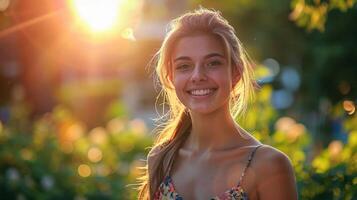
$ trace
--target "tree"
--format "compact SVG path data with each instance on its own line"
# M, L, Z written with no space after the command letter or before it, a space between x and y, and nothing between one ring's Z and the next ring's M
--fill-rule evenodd
M334 10L339 10L344 12L349 9L353 8L356 3L356 0L334 0L330 1L312 0L294 0L290 2L293 10L289 17L294 21L295 21L298 26L307 28L310 32L311 30L316 29L320 31L324 31L326 22L328 15L328 13Z

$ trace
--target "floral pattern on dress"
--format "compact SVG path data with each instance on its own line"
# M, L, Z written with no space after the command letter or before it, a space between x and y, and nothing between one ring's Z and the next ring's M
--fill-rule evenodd
M170 176L166 176L164 180L160 185L154 196L154 200L183 200L183 199L175 190L172 180ZM248 196L247 195L244 191L242 187L238 185L238 186L231 189L227 191L221 195L211 198L210 200L248 200Z
M218 196L210 198L210 200L247 200L249 199L247 195L244 191L240 184L242 180L244 177L246 169L250 166L251 161L256 151L259 147L263 146L263 144L259 144L261 145L256 146L249 156L248 161L244 169L236 187L234 187L222 194ZM170 176L166 176L164 180L160 185L154 196L154 200L183 200L183 199L175 190L173 182L171 177Z
M248 200L248 196L247 195L244 191L242 187L238 185L238 186L231 189L227 191L221 195L218 196L210 199L211 200Z
M166 176L164 180L160 185L158 190L156 192L154 196L154 200L184 200L178 194L175 190L174 186L172 182L172 180L170 176Z

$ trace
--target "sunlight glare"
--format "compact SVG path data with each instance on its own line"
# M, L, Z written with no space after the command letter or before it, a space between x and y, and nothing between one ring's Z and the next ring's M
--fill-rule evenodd
M119 13L119 9L121 5L122 1L120 0L104 0L100 1L92 0L73 0L73 4L75 9L77 13L84 23L91 27L94 31L98 32L107 30L111 28L116 22L118 18Z

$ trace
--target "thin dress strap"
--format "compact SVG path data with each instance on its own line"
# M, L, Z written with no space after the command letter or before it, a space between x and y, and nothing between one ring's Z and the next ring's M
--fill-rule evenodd
M259 144L261 145L256 146L252 152L251 153L248 159L246 166L244 168L240 178L238 182L237 186L241 186L240 185L245 175L247 169L250 165L255 153L259 147L263 146L263 144Z

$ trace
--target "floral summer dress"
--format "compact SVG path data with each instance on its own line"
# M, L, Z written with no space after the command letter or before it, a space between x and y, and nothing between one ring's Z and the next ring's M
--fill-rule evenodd
M218 196L210 198L210 200L248 200L248 196L247 194L241 186L240 184L242 180L244 177L246 170L249 166L254 155L254 154L258 148L262 146L263 145L259 145L254 148L254 149L249 156L247 164L243 170L243 171L236 187L234 187L228 190L222 194ZM164 178L164 180L160 185L154 196L154 200L183 200L183 199L175 190L173 182L171 177L169 175Z

